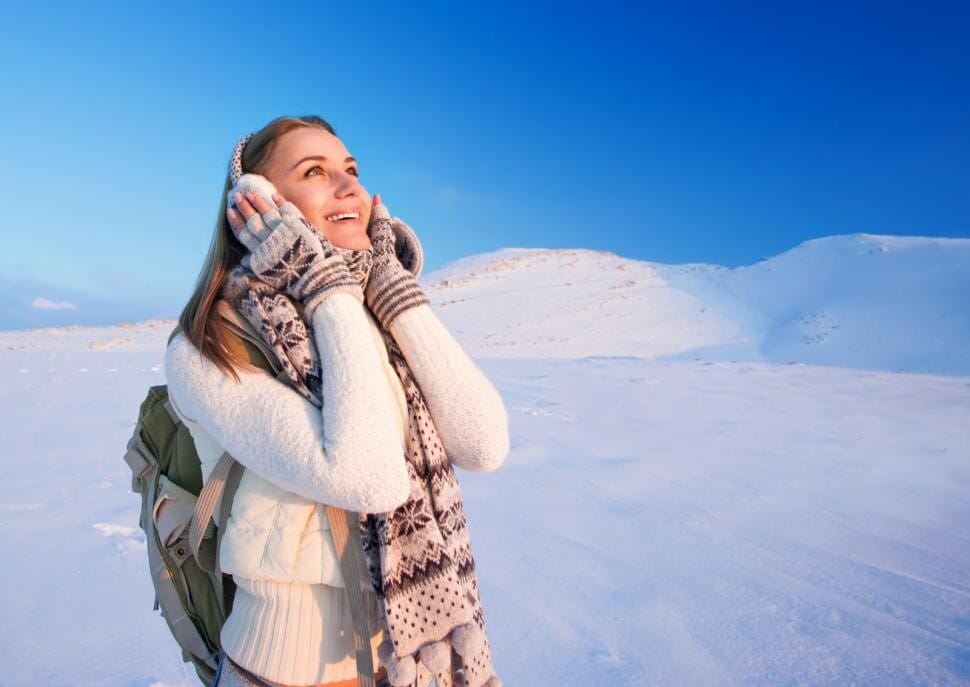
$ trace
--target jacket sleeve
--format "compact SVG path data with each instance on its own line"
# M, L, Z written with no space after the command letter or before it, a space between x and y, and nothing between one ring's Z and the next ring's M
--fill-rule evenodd
M507 411L500 394L452 336L427 303L407 310L394 319L391 325L391 332L402 351L422 391L443 445L452 463L468 471L481 472L494 470L504 462L510 447Z
M322 410L283 383L264 372L239 371L241 383L237 383L206 358L181 333L173 339L166 351L165 368L170 394L185 417L196 422L239 462L273 484L309 499L358 512L374 513L391 511L407 499L410 486L405 457L405 447L395 415L396 410L376 341L370 333L364 306L352 294L336 293L324 300L313 312L312 327L321 359L323 404Z

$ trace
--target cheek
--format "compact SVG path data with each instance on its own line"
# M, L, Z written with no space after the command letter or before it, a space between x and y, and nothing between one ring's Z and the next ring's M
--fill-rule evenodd
M303 215L309 219L314 218L319 212L320 208L323 204L322 200L317 196L320 194L308 193L306 189L294 189L290 195L280 191L285 199L294 203Z
M306 216L309 203L307 201L306 194L298 185L275 183L277 190L283 197L287 201L294 203L301 212Z
M372 197L362 185L361 188L361 198L364 210L363 212L363 216L365 227L369 224L372 206Z
M313 205L297 199L292 199L294 203L306 219L314 220L317 211Z

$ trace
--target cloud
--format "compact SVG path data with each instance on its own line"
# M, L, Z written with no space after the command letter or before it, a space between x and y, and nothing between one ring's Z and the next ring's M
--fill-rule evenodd
M0 263L0 331L76 325L98 326L155 319L170 319L177 315L180 304L184 302L180 294L173 296L157 288L150 290L119 290L118 296L100 296L72 286L54 283L41 276L22 271L15 273L10 272Z
M34 308L51 310L76 309L76 306L72 302L65 300L55 302L46 298L37 296L39 297L35 297L32 304Z
M481 204L487 202L487 198L483 196L470 193L452 186L442 186L432 186L427 189L428 196L432 201L440 206L447 207L457 207L467 205Z

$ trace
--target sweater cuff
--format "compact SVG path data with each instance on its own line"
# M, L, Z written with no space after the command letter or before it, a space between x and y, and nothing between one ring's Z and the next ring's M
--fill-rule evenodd
M319 305L323 303L325 299L336 293L347 293L354 296L362 305L364 301L364 295L361 286L356 282L351 283L343 283L317 291L309 295L303 302L302 318L305 324L312 325L313 319L313 314Z

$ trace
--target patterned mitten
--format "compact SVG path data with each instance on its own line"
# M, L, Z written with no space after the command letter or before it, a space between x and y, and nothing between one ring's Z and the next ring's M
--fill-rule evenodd
M401 264L395 252L395 234L388 211L382 203L373 207L368 232L372 244L373 262L369 278L364 291L366 303L386 331L390 331L390 324L404 311L430 302L412 273Z
M289 201L278 207L268 198L271 208L263 214L255 213L246 223L246 227L238 233L240 240L252 252L248 257L248 267L264 282L302 302L304 307L303 318L308 324L311 320L313 311L327 296L339 292L350 293L363 303L364 297L361 285L353 276L343 255L339 254L323 233L307 221L295 204Z

